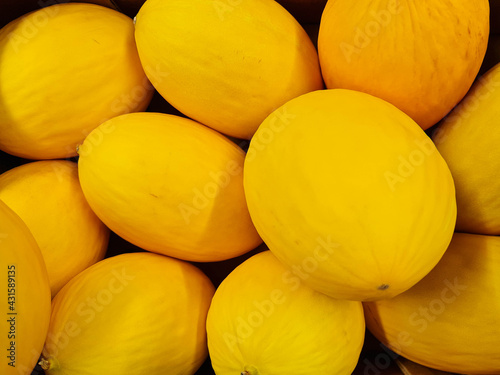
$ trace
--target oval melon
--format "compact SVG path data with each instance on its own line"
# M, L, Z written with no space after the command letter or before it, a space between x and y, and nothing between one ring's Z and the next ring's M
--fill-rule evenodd
M431 140L413 120L391 104L368 94L349 90L318 90L291 100L266 118L251 141L244 167L244 186L250 213L257 230L271 251L308 285L335 298L368 300L392 297L411 287L434 267L448 246L455 225L456 206L453 180L448 167Z
M481 234L500 234L500 182L498 178L500 171L500 151L498 146L500 142L500 63L498 63L477 81L464 99L434 131L432 137L440 153L446 161L452 173L456 187L457 207L457 231Z
M217 289L208 313L207 324L208 344L211 362L217 375L243 374L248 375L278 374L282 373L298 375L325 374L350 375L356 366L364 340L365 326L361 302L354 301L336 300L313 290L294 278L286 267L270 251L264 251L246 260L232 271Z
M74 276L96 262L104 258L107 248L110 232L108 228L103 224L90 208L83 194L78 177L77 164L68 160L49 160L31 162L14 168L0 175L0 198L23 219L38 243L48 271L52 297Z
M206 316L214 291L212 283L198 268L186 262L156 254L144 252L117 255L99 262L79 274L67 284L53 300L51 320L41 364L47 375L71 375L76 373L98 375L145 375L193 375L205 360L208 354L205 329Z
M303 28L284 8L274 1L264 0L226 1L214 0L147 0L136 16L136 38L140 59L150 80L159 93L170 103L187 116L227 135L239 138L250 138L267 115L290 99L310 91L323 88L316 49Z
M146 109L153 92L139 59L135 43L133 20L119 12L99 5L78 3L63 3L37 10L15 20L0 30L0 90L2 94L0 102L0 150L29 159L55 159L76 156L76 147L91 130L107 119L122 114Z
M487 374L492 375L500 373L500 355L498 349L500 342L500 327L498 323L500 314L500 237L477 235L456 232L442 259L430 273L412 288L392 299L365 303L367 327L381 342L397 353L423 365L440 370L463 374Z
M131 243L147 250L191 261L216 261L232 258L245 253L258 246L262 241L256 231L249 215L243 187L243 166L245 154L237 145L219 133L192 120L172 115L157 113L134 113L116 117L102 124L87 137L79 149L79 173L82 189L92 209L111 230Z
M44 261L39 248L33 236L26 225L16 213L0 199L0 262L1 272L0 305L2 316L0 323L0 343L2 350L1 373L5 375L30 375L34 369L41 353L48 330L51 311L51 300L48 276Z

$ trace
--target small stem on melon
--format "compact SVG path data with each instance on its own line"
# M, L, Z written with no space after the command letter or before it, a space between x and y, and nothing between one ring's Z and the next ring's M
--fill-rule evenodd
M49 356L48 358L43 355L42 355L40 360L38 363L42 368L44 371L58 369L59 367L59 363L55 357Z
M382 284L376 289L383 290L387 290L389 287L389 285L387 284Z
M40 360L38 364L42 367L43 370L47 370L50 369L50 362L46 359L42 357L42 359Z
M260 374L256 367L252 366L245 366L244 370L242 371L240 375L258 375Z

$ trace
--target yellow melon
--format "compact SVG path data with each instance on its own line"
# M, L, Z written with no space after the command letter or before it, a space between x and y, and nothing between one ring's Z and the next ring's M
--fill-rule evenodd
M498 349L500 342L500 328L498 321L500 314L500 237L455 233L448 249L439 263L430 273L412 288L392 299L365 303L366 320L369 330L384 344L397 353L425 366L453 373L495 375L500 373L500 355Z
M449 244L456 221L456 206L454 185L450 171L431 140L411 118L389 103L368 94L344 89L316 91L291 100L266 118L251 141L244 167L244 186L250 213L257 230L271 251L290 268L291 277L301 279L308 285L335 298L369 300L393 297L414 285L436 265Z
M500 141L500 63L491 69L476 82L466 97L434 131L432 137L439 151L447 163L451 171L455 182L457 201L457 230L479 234L500 234L500 198L498 192L500 188L500 182L498 178L500 171L500 151L498 145Z
M0 93L0 150L29 159L52 159L76 156L76 147L91 130L107 119L121 114L145 109L151 98L153 91L140 63L134 39L134 28L132 19L114 10L94 4L66 3L51 6L37 10L15 20L0 30Z
M72 375L77 373L97 375L146 375L193 375L205 360L208 354L205 327L206 316L214 291L212 283L198 268L186 262L152 253L143 252L120 255L108 258L90 267L71 280L53 300L52 313L41 365L47 375Z
M323 87L316 49L303 28L284 8L274 1L268 0L223 1L219 0L169 0L146 0L136 17L136 40L140 58L153 85L166 100L187 116L228 135L239 138L250 138L264 118L276 108L292 98Z
M214 261L232 258L247 252L258 246L262 241L256 231L249 215L243 188L243 166L245 154L237 145L219 133L192 120L173 115L147 112L122 115L103 123L88 136L79 149L79 173L81 186L89 204L100 219L114 232L128 241L144 249L182 259L196 261Z
M104 258L107 248L110 231L99 219L91 209L86 200L81 189L78 178L77 164L67 160L48 160L28 163L14 168L0 175L0 198L23 219L37 242L43 255L49 276L52 297L74 276L96 262Z
M469 0L449 1L429 0L416 2L411 0L332 0L327 3L321 19L318 46L322 72L327 88L342 88L362 91L381 98L393 104L411 117L424 129L431 127L444 117L464 96L472 84L478 72L486 51L489 32L489 0Z
M30 375L34 369L42 350L48 330L51 310L51 301L49 284L47 272L41 252L33 236L26 225L19 216L0 200L0 263L1 271L0 306L2 316L0 320L0 343L2 350L2 359L0 363L0 372L4 375Z
M365 326L361 302L333 299L287 277L289 271L269 250L253 256L238 266L218 287L209 310L207 321L208 346L212 365L217 375L241 374L246 375L273 374L289 374L300 375L323 374L351 375L359 358L364 339Z

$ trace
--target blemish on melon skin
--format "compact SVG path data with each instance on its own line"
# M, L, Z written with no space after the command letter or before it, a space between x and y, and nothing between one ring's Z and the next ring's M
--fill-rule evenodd
M378 286L377 289L380 290L386 290L390 287L389 286L388 284L382 284Z

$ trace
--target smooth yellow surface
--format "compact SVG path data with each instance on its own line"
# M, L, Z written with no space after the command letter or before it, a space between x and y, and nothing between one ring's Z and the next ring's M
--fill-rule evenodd
M212 365L217 375L247 374L252 375L285 374L304 375L325 374L350 375L357 364L364 340L365 326L362 304L356 301L335 300L313 290L301 283L293 282L287 278L288 270L269 250L250 258L235 269L222 283L216 291L207 319L208 346Z
M48 336L44 349L42 363L48 375L73 375L77 374L96 375L165 375L193 375L208 356L205 327L206 316L215 289L208 278L200 270L189 263L156 254L144 252L118 255L104 260L85 270L68 283L54 299Z
M369 300L393 297L412 286L430 271L442 256L452 236L456 217L456 205L453 181L449 169L430 139L417 124L397 108L382 100L361 92L339 89L315 91L290 101L267 118L252 139L245 164L244 185L250 213L258 232L274 254L291 268L292 275L314 288L336 298Z
M296 20L275 1L262 0L229 1L211 0L147 0L136 16L136 38L139 55L149 79L162 96L182 113L225 134L239 138L250 138L267 115L290 99L300 95L323 87L317 53L309 37Z
M463 374L484 374L495 375L500 373L500 355L498 349L500 342L500 328L498 322L500 314L500 237L455 233L448 249L440 262L427 276L416 285L393 299L366 303L365 308L368 329L383 343L397 353L415 362L440 370Z
M116 11L94 4L66 3L43 8L11 22L0 31L0 149L11 154L31 159L45 159L64 158L76 155L76 147L91 130L107 119L123 113L145 110L152 96L153 91L140 63L134 39L134 28L132 19Z
M465 98L436 129L433 134L433 139L439 151L446 161L452 173L456 185L457 203L457 230L470 233L500 235L500 182L499 178L500 164L500 64L497 64L484 75L479 78Z
M2 358L0 364L0 374L5 375L30 375L35 367L41 353L48 329L51 310L49 281L43 258L37 243L24 222L4 203L0 199L0 265L1 269L0 296L0 306L2 315L0 321L0 343L2 350ZM15 353L11 359L11 345ZM8 313L15 313L15 315L8 315ZM15 280L9 280L9 276Z
M485 54L489 32L489 0L424 0L420 1L406 0L329 0L322 16L318 41L318 48L323 77L328 88L344 88L366 92L386 100L401 109L416 121L422 128L427 129L443 118L466 94L478 72Z
M255 248L262 242L251 221L244 195L243 182L244 152L235 144L214 130L188 119L172 115L156 113L135 113L117 117L102 124L89 135L79 149L79 174L83 192L94 211L109 228L122 237L143 249L183 259L197 261L216 261L235 257Z
M98 218L90 208L79 185L77 164L67 160L48 160L28 163L12 169L0 175L0 198L13 210L19 215L29 228L38 244L43 255L49 276L52 297L74 276L96 262L104 258L107 248L110 231Z

